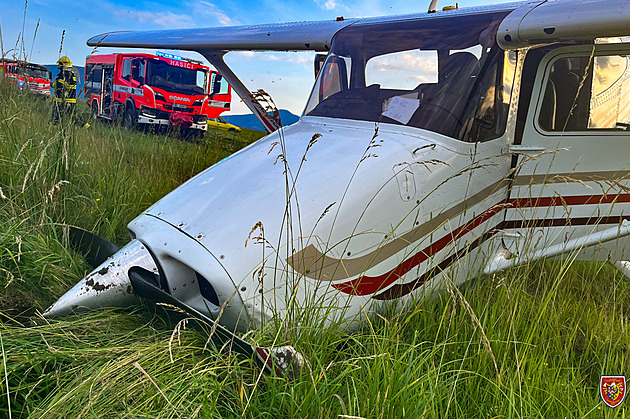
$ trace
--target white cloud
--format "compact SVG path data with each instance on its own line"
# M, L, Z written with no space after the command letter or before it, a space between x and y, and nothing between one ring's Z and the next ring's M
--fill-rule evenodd
M149 23L166 28L180 28L195 27L197 26L194 21L190 16L181 14L176 14L172 12L156 12L132 10L115 11L115 13L119 18L134 20L140 23Z
M388 71L397 70L410 71L437 72L437 55L432 52L426 51L415 51L411 52L394 53L374 58L368 65L378 71Z
M237 51L230 54L232 55L236 55L245 57L250 58L254 57L257 54L253 51Z
M312 53L302 53L302 54L294 52L282 53L278 54L272 53L248 51L237 51L230 53L230 55L256 59L267 61L291 63L305 65L312 65L313 61Z
M437 62L437 54L433 51L425 51L415 50L388 54L375 57L367 62L366 69L366 84L380 84L382 88L401 89L411 90L421 83L433 83L437 82L438 71Z
M221 26L235 26L241 24L238 20L231 17L224 11L216 5L210 2L202 0L195 3L193 7L195 14L201 16L214 18Z
M315 0L319 7L325 10L332 10L337 9L343 6L340 1L334 0Z

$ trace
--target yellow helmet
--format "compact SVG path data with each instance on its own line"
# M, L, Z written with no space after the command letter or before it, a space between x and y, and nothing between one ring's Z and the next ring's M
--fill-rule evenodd
M72 63L70 59L66 56L62 56L57 62L58 67L70 68L72 67Z

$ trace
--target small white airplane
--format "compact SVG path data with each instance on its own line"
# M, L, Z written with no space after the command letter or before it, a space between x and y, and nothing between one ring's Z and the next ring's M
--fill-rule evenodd
M553 258L569 253L585 260L609 260L628 275L630 221L630 45L622 38L630 35L630 0L547 0L438 11L433 0L428 13L389 17L149 32L120 32L96 36L87 42L91 46L185 49L200 52L216 67L271 134L192 178L129 223L132 240L46 310L46 317L68 314L76 308L135 304L137 296L172 304L216 324L220 342L230 341L269 366L270 350L251 345L234 335L276 320L312 326L340 322L351 328L364 313L389 300L408 302L477 276L543 258ZM327 53L300 122L283 128L223 61L225 53L238 50L282 51L297 50ZM287 367L295 351L275 353Z

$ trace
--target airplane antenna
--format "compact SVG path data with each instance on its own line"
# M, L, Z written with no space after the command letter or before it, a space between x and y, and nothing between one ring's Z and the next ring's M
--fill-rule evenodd
M429 8L427 13L436 13L437 11L437 6L438 0L432 0L429 6Z

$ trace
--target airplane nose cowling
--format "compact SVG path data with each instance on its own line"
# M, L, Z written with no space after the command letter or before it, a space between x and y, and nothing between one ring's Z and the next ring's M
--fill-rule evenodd
M125 307L138 304L140 299L135 295L129 276L129 272L132 268L147 271L158 277L159 273L156 263L145 245L138 240L133 240L100 265L62 296L43 313L44 317L51 318L70 314L79 310L103 307Z

